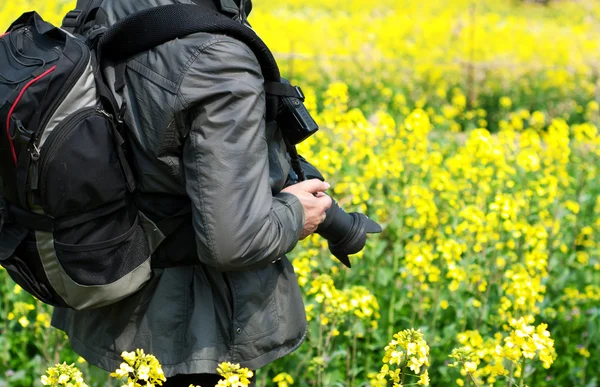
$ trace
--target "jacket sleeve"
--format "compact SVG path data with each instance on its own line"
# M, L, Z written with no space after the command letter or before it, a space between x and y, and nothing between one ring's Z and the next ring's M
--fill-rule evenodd
M191 128L183 150L183 156L187 193L191 199L198 256L201 262L223 271L235 271L250 270L267 265L292 250L297 243L304 223L304 210L298 199L293 195L285 193L272 194L269 179L268 147L265 128L265 102L264 81L256 57L244 44L228 37L220 37L201 50L182 80L179 96L188 113Z

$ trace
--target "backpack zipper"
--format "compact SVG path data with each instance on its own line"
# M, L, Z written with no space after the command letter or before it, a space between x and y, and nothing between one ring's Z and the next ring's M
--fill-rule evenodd
M60 94L55 98L53 102L43 115L36 131L34 131L27 148L30 154L31 160L30 188L33 190L37 190L39 181L39 162L40 156L39 139L40 131L45 129L50 119L63 101L64 97L70 92L74 84L79 80L90 60L90 50L74 37L76 43L80 45L85 56L79 62L63 86Z
M15 110L17 105L29 87L51 73L56 69L56 65L55 65L37 77L28 82L21 90L15 101L12 105L7 115L6 126L6 134L9 142L10 148L15 166L17 165L17 157L14 144L12 138L10 134L10 125L12 116ZM19 120L17 120L21 126L18 129L21 131L25 131L25 129L22 125Z
M72 132L72 129L78 127L74 124L79 122L84 118L90 117L95 114L104 115L101 110L95 107L88 107L80 110L69 116L60 123L48 136L45 143L44 149L40 150L34 143L31 151L32 157L32 168L30 177L31 181L31 189L34 190L40 189L40 198L44 198L46 183L44 179L40 180L40 176L46 175L49 162L53 157L62 144L64 139Z
M83 73L89 62L90 56L90 52L88 48L76 38L74 38L75 42L80 45L84 54L82 59L73 70L63 86L60 94L55 97L52 103L43 115L37 128L32 137L29 148L33 150L37 149L38 154L39 152L39 139L40 131L46 128L49 121L57 109L63 101L64 97L69 93L74 85L79 79ZM33 161L35 162L35 153L30 152Z

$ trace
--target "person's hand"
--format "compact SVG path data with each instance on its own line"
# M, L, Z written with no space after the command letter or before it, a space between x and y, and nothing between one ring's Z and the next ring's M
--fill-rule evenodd
M316 179L311 179L289 186L281 191L290 193L298 197L304 209L305 215L305 223L299 239L301 240L305 238L316 231L317 227L325 220L325 213L332 203L332 199L323 192L331 186L327 183Z

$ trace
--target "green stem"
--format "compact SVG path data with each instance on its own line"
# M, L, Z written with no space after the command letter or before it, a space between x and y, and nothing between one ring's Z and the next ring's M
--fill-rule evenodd
M390 304L388 312L388 322L387 337L390 338L392 337L394 333L395 311L395 307L397 292L393 291L391 295ZM399 264L400 254L394 254L393 259L392 272L394 277L393 281L397 286L397 281L396 277L398 273L399 268Z
M353 335L352 360L352 364L353 368L356 364L357 354L357 336L355 332ZM357 373L353 372L351 378L351 380L350 387L354 387L355 385L356 374Z
M525 374L526 359L524 356L521 362L521 372L519 382L519 387L523 387L524 386Z
M392 292L389 309L388 312L388 322L387 337L390 338L393 336L395 313L395 309L394 305L396 301L396 292ZM394 258L395 262L396 258Z
M350 383L351 377L351 367L350 369L351 357L350 349L348 346L346 349L346 384L347 386L351 386L351 381Z
M480 387L473 376L472 375L471 373L467 373L467 375L468 375L470 379L476 387Z
M423 291L419 290L422 288L422 284L419 280L418 284L419 294L418 312L419 322L422 322L423 320L423 307L422 309L423 301ZM411 323L411 327L415 326L414 325L414 321L412 325Z
M319 332L318 347L317 352L320 357L322 353L323 343L323 326L320 321L318 321L319 327ZM321 377L321 367L318 367L317 372L317 387L321 386L320 385Z
M483 303L477 324L477 330L479 330L484 319L484 315L487 309L492 280L493 278L493 268L496 265L492 265L492 273L490 276L490 280L487 284L487 286L484 298L484 303Z
M322 350L322 353L323 359L329 350L330 345L333 339L333 335L336 328L338 317L336 317L331 324L331 329L328 333L326 337L324 346Z
M371 345L371 338L372 334L371 331L372 328L367 330L366 339L366 346L365 346L367 353L369 353ZM368 373L369 372L371 365L371 356L366 356L365 365L365 371L366 369Z
M440 291L440 287L436 287L436 291L434 297L433 306L434 304L434 313L431 325L432 329L431 337L435 340L436 329L436 325L439 313L440 306L439 305Z
M512 363L509 376L505 385L506 386L511 387L513 384L514 365L514 363Z

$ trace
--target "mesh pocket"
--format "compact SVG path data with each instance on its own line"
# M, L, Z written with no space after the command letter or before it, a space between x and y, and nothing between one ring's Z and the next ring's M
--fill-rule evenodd
M11 225L5 225L0 233L0 265L5 268L10 277L25 290L40 300L51 305L64 306L63 300L53 291L45 274L33 234L19 226L13 224Z
M98 249L88 245L79 245L74 248L70 245L65 245L55 242L55 247L58 260L66 273L73 281L81 285L104 285L112 283L127 275L149 259L150 251L142 228L136 224L124 239L110 243L107 247Z
M114 214L90 221L95 226L89 229L89 235L82 235L82 227L75 227L55 233L54 247L58 261L71 280L80 285L89 286L106 285L117 281L132 272L149 259L151 252L143 229L140 225L136 210L132 207L123 209L118 214ZM65 240L77 240L86 241L89 243L65 243ZM124 230L124 225L130 226Z

